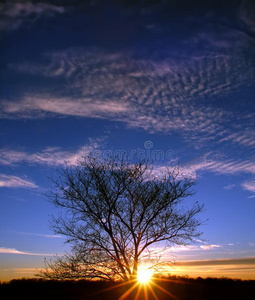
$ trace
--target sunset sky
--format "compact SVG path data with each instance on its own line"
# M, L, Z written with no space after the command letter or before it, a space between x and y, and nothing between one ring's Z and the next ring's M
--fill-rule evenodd
M126 153L130 162L146 159L154 159L155 173L165 166L173 167L179 163L183 173L197 177L196 195L188 201L198 201L205 204L205 210L199 218L207 221L200 229L204 232L201 240L187 247L169 248L165 257L178 261L170 273L179 275L202 276L225 276L237 278L255 279L255 48L255 4L254 0L172 1L136 1L132 0L114 1L49 0L33 1L18 1L10 0L0 2L0 65L1 69L0 110L0 280L33 276L44 264L44 258L70 250L63 237L54 235L49 226L49 215L59 213L45 197L53 185L49 178L58 176L57 170L63 167L65 161L74 164L76 159L92 151L101 158Z

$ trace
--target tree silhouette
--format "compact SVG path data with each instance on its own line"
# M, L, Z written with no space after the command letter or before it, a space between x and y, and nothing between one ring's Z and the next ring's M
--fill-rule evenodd
M67 166L61 170L58 180L53 180L55 187L48 198L57 206L63 209L58 218L52 217L52 227L55 233L67 236L67 240L72 246L72 254L55 257L54 261L46 262L46 267L40 274L45 277L58 279L69 278L84 278L88 279L97 278L112 280L121 279L127 281L137 275L138 266L144 258L150 256L153 245L163 245L167 246L180 245L185 245L199 237L201 233L197 229L202 222L194 217L204 208L196 202L192 207L183 207L182 204L185 198L194 194L192 189L196 180L181 175L178 167L171 171L167 168L157 176L152 163L141 162L134 165L124 160L109 159L101 161L89 156L78 162L77 165Z

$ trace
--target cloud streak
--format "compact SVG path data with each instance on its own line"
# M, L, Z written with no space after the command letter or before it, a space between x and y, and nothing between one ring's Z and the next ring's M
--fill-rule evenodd
M71 164L75 164L77 160L88 153L93 150L92 146L85 146L77 151L65 151L58 147L48 147L43 150L39 152L31 153L24 151L20 151L8 149L4 148L0 149L0 165L12 166L23 163L26 163L32 165L43 165L56 166L65 164L66 161Z
M0 174L0 189L1 187L14 188L23 188L34 189L39 187L34 183L25 179L23 179L19 177L10 175Z
M219 275L224 276L231 278L240 278L248 280L250 279L254 279L255 269L255 257L249 257L247 258L221 259L211 260L193 260L181 261L177 264L173 266L175 267L169 272L174 272L180 275L184 275L188 274L195 277L199 276L204 277L219 277Z
M53 114L57 114L69 116L75 116L97 118L108 118L115 115L119 115L128 111L128 106L124 103L120 103L116 101L92 101L86 98L73 100L73 98L53 98L48 95L45 95L41 98L36 95L32 96L25 97L22 101L14 103L10 102L3 102L2 104L3 110L8 114L18 116L18 115L27 118L38 118L48 116L49 113Z
M242 182L242 187L246 190L251 192L255 194L255 179L252 180L248 181L247 181L243 183Z
M234 188L235 186L235 184L230 184L224 187L225 190L230 190Z
M210 245L201 245L200 248L204 250L209 250L217 248L221 248L223 246L216 244L212 244Z
M57 235L41 234L38 233L24 232L12 230L11 232L12 232L24 235L34 236L46 238L63 238L63 236Z
M57 6L41 2L35 3L31 1L27 1L22 3L17 1L12 1L8 0L10 1L6 1L0 5L0 15L1 19L0 24L0 29L5 30L14 30L18 28L24 24L28 24L33 23L43 16L52 17L56 14L62 14L65 12L65 8L61 6Z
M12 254L21 255L38 256L54 256L54 254L50 254L34 253L30 252L20 251L14 248L10 248L0 247L0 254Z
M190 266L194 266L213 265L233 265L248 264L254 268L255 268L255 257L250 257L248 258L239 258L229 259L203 260L185 261L181 262L182 265Z
M192 177L197 177L198 173L202 171L213 172L211 173L222 175L234 174L235 175L246 174L250 175L254 177L255 173L255 162L251 160L235 160L233 159L217 160L213 158L210 158L211 153L207 153L204 157L200 162L191 162L185 165L181 166L181 171L182 173ZM241 185L243 189L250 192L255 193L255 180L251 179L242 183ZM229 190L236 186L232 184L224 187L225 190Z
M203 162L194 163L192 162L183 167L182 171L185 173L196 174L197 171L204 171L202 170L210 171L214 173L223 174L240 174L244 173L251 174L255 174L255 164L253 161L247 160L241 161L243 160L236 160L232 159L224 160L219 160L209 159L205 157L206 158L201 161Z

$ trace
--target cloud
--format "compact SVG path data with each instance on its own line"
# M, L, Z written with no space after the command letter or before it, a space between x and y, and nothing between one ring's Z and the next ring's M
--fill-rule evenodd
M229 109L217 107L207 100L219 96L225 96L234 92L242 86L255 81L255 72L245 56L225 54L214 52L205 54L192 55L184 53L181 55L173 54L171 58L155 59L151 57L143 58L138 58L129 50L122 52L106 52L98 48L70 48L63 51L44 54L44 63L33 63L27 62L9 65L12 71L44 77L51 78L52 82L61 80L65 82L61 95L51 91L49 93L31 94L27 93L18 100L12 101L2 100L0 117L5 118L40 118L59 115L109 119L124 122L131 127L139 127L151 132L179 132L196 147L201 147L207 142L218 138L221 143L229 141L241 144L247 147L255 147L252 128L249 122L254 118L250 116L239 114L245 124L245 131L241 130L237 132L233 125L237 115ZM75 97L66 96L73 92Z
M63 238L63 236L57 235L41 234L38 233L24 232L12 230L11 232L12 232L24 235L34 236L48 238Z
M181 261L176 265L174 267L170 272L177 272L177 274L182 275L189 274L189 276L196 277L198 276L203 277L221 277L223 276L231 278L240 278L249 280L250 279L254 279L255 263L255 257L249 257L247 258L222 259L210 260L193 260Z
M56 166L65 164L65 162L69 162L71 164L75 164L78 159L87 154L95 148L98 144L94 142L93 146L85 146L81 148L77 151L65 151L58 147L48 147L40 152L30 153L23 151L18 151L5 148L0 149L0 164L8 166L12 166L23 163L27 163L33 165L40 164L38 165L43 165Z
M195 245L179 245L177 246L171 246L173 247L168 246L160 247L161 246L152 247L148 249L148 253L146 250L143 254L144 259L145 258L149 256L151 257L149 258L157 258L161 257L162 260L173 260L175 255L181 255L186 252L190 255L190 252L197 251L201 251L200 247Z
M66 163L72 164L72 165L76 164L78 160L103 146L106 136L102 136L97 138L88 138L88 143L81 147L75 151L65 150L60 147L47 147L43 150L32 153L22 150L15 150L7 148L0 148L0 165L11 166L15 166L19 164L25 163L31 165L43 165L54 166L63 165Z
M217 175L229 175L227 174L235 175L246 174L254 176L255 172L255 163L251 160L244 160L226 159L222 159L221 155L214 154L213 152L207 152L201 159L201 157L195 160L192 160L187 163L179 164L179 171L181 176L185 176L196 179L200 176L201 172L211 172ZM255 192L254 188L255 184L254 180L250 180L241 184L243 188L252 192ZM153 173L155 176L159 176L166 171L166 166L159 165L154 167ZM170 160L170 165L167 167L174 168L178 163L178 159ZM225 190L229 190L235 187L235 184L231 184L224 187ZM248 197L253 199L253 196Z
M232 133L219 140L219 142L224 142L229 141L245 146L254 148L255 146L255 131L253 130L248 131L250 132L245 131L241 131ZM251 115L247 115L246 118L247 119L251 117L253 120L255 117L255 115L253 114Z
M190 251L194 251L199 250L199 247L195 245L188 245L186 246L183 245L179 246L169 247L165 248L168 250L165 252L172 253L177 252Z
M28 273L29 275L30 276L36 274L37 271L38 273L38 268L11 268L11 269L12 270L17 274L25 274L27 275L23 277L28 277ZM9 271L10 269L8 270L6 271Z
M201 265L199 266L206 265L233 265L246 264L255 265L255 257L248 257L246 258L236 258L230 259L232 258L209 260L201 260L187 261L183 261L182 264L185 265L189 266L194 265Z
M20 178L20 177L8 175L2 174L0 174L0 189L1 187L14 188L38 188L38 186L34 183L25 179Z
M23 255L40 256L52 256L55 254L48 254L36 253L20 251L14 248L10 248L0 247L0 254L14 254Z
M242 182L242 186L244 189L253 193L255 193L255 179L247 181L243 183Z
M255 5L253 0L245 0L241 2L241 3L239 11L239 16L240 20L244 23L246 27L250 32L254 34L255 32Z
M61 14L65 12L65 8L61 6L57 6L41 2L35 3L31 1L22 2L16 1L7 1L0 4L0 14L1 20L0 25L0 29L7 30L12 30L16 29L25 23L32 23L38 20L42 16L52 17L56 14Z
M216 248L220 248L223 246L219 245L213 244L211 245L201 245L200 248L204 250L210 250Z
M205 245L181 245L170 247L161 247L163 248L157 247L152 247L149 252L152 254L157 255L155 254L163 253L163 255L167 255L166 256L170 254L171 255L175 253L184 252L195 252L199 251L200 252L203 250L209 250L218 248L222 248L222 246L218 244L214 244L208 245L209 244ZM199 242L201 242L200 240Z
M197 171L202 171L204 170L219 174L239 174L244 173L251 174L255 174L255 164L253 161L249 160L238 160L230 159L220 160L210 159L210 153L209 153L204 156L204 158L199 162L191 162L183 166L182 167L182 172L185 173L196 174Z
M197 162L191 162L185 165L181 166L181 173L196 178L199 172L204 171L208 171L216 174L223 175L232 174L236 175L243 174L248 174L254 176L255 172L255 163L251 160L240 160L228 159L218 160L213 157L211 159L210 157L212 153L207 153L204 158ZM251 180L243 182L241 185L245 190L255 193L255 180ZM224 187L225 190L229 190L236 186L232 184ZM250 198L254 198L251 195Z
M255 148L254 135L254 124L249 123L254 117L247 120L247 114L240 112L236 117L236 111L231 105L217 104L217 98L232 95L241 88L253 85L255 78L253 51L254 46L244 32L237 26L226 26L226 16L215 20L212 12L195 17L183 15L176 19L168 18L162 23L158 16L171 8L161 2L156 5L157 10L147 7L140 11L141 14L150 15L153 19L158 20L158 24L149 25L142 17L138 22L140 27L160 30L159 34L147 36L145 31L145 45L130 34L133 47L114 48L115 38L110 48L105 49L100 41L100 46L72 47L56 51L48 49L38 54L37 62L26 58L7 63L6 70L12 74L36 78L39 83L35 92L26 86L28 80L24 80L23 91L14 99L2 99L0 118L37 118L63 116L77 116L87 118L101 118L124 122L130 127L135 128L139 127L151 132L180 133L197 148L202 147L209 141L231 142L247 147ZM8 1L1 7L5 15L18 21L33 13L37 16L60 14L66 11L65 7L39 2L26 2L21 4ZM249 8L249 1L245 1L240 8L239 18L246 24L250 24L252 19ZM176 38L176 33L169 28L178 28L183 26L181 20L190 29L184 36ZM116 8L123 16L124 22L131 21L121 5ZM244 127L237 129L236 119L243 118ZM135 5L128 13L136 13L140 9ZM111 21L104 12L100 12L102 19ZM88 5L95 9L98 3L93 1ZM110 27L100 28L102 36ZM74 4L72 14L76 15L77 9ZM84 10L84 20L88 13ZM83 36L86 41L86 29ZM150 47L146 47L149 40ZM67 32L67 42L69 37Z
M255 257L250 257L248 258L243 258L227 259L209 260L204 260L184 261L180 263L180 264L188 266L189 264L189 266L193 265L193 266L212 265L232 265L249 264L250 266L254 265L255 268Z
M224 187L225 190L230 190L234 188L235 186L235 184L230 184Z
M119 115L123 113L128 111L127 104L111 100L107 101L102 100L92 101L89 99L84 98L75 100L72 98L63 97L61 98L54 98L48 95L44 95L42 98L37 95L25 97L22 101L16 102L10 102L4 101L2 104L2 108L5 113L12 115L20 116L23 118L33 118L44 117L49 115L49 113L53 114L57 114L71 116L89 117L96 118L109 118L115 115Z

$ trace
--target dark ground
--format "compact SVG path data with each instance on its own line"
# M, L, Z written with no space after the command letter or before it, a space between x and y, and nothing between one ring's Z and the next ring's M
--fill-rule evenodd
M42 299L53 300L74 300L91 299L110 300L119 299L133 284L116 287L118 283L98 282L91 282L82 280L76 281L57 281L37 279L22 279L20 280L13 280L7 283L0 283L0 291L1 299L21 299L30 300L34 299L38 300ZM246 281L226 279L214 279L210 278L204 279L200 278L194 279L182 277L168 277L167 280L153 280L154 284L150 284L157 298L154 297L148 286L147 289L147 299L156 299L162 300L167 299L175 299L183 300L190 299L199 300L203 299L210 300L222 299L227 300L231 299L250 300L255 300L255 280L250 281ZM136 298L138 286L127 297L122 299L146 299L144 295L144 289L142 286L139 296ZM155 286L155 283L165 290L163 291L159 288ZM170 294L174 295L171 298Z

